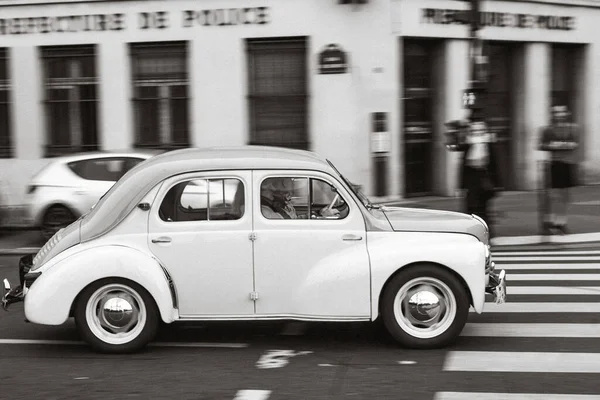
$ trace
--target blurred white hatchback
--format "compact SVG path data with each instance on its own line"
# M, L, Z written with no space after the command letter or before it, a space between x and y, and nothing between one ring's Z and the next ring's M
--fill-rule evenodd
M65 227L90 210L103 195L129 170L141 162L159 153L159 151L141 150L128 152L102 152L86 153L52 158L49 164L45 165L31 180L26 189L26 204L28 216L34 227L40 228L45 239L49 239L60 229Z

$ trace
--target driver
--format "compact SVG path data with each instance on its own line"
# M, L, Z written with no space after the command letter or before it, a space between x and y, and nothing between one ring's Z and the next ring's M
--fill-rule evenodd
M303 219L308 218L304 215L299 215L291 202L294 189L292 178L269 178L263 182L261 189L261 210L264 216L269 219ZM337 216L340 212L336 209L327 206L320 210L320 215L324 217L331 216Z

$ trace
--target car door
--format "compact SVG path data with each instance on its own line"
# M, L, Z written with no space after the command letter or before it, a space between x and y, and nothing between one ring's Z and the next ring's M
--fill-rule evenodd
M148 244L152 252L168 271L172 278L177 292L179 313L182 318L190 317L245 316L254 314L254 304L250 297L253 288L252 243L250 236L252 227L251 196L251 173L247 171L200 173L182 175L169 179L163 183L149 213Z
M366 241L366 228L362 213L349 194L339 182L327 174L286 171L254 171L253 176L254 198L254 260L256 291L256 315L283 316L330 319L362 319L370 316L370 269ZM292 178L293 182L292 204L299 219L275 218L265 204L268 194L264 191L270 187L269 180L277 177ZM324 218L319 215L321 210L335 200L340 214L336 217Z

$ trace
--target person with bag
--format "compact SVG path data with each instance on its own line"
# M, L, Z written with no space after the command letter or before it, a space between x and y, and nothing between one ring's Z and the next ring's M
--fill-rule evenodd
M567 211L569 199L569 188L575 186L577 180L576 176L577 168L576 153L579 143L579 135L575 124L568 122L569 108L564 105L554 105L552 109L552 123L543 129L540 139L539 150L550 152L550 180L549 184L550 196L550 209L544 222L544 234L552 234L553 228L563 234L567 234Z
M479 121L468 123L461 121L453 121L446 125L455 132L450 134L455 136L455 141L447 145L449 150L463 152L462 164L460 175L460 188L466 192L464 196L464 209L466 213L477 215L487 223L490 229L490 236L492 236L493 222L490 214L489 203L498 193L501 187L500 176L497 166L495 143L496 139L495 134L489 133L485 122Z

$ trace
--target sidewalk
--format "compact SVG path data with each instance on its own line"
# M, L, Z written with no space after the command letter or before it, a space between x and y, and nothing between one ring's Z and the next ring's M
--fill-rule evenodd
M492 210L498 214L497 221L495 225L496 237L492 238L492 244L495 249L501 250L505 247L520 246L524 248L533 245L539 248L557 248L584 246L587 242L591 247L600 248L600 185L576 187L572 190L571 203L569 213L569 235L541 236L538 209L538 192L504 192L492 202ZM0 231L0 255L18 254L25 254L37 251L44 243L39 231L17 230ZM388 205L455 211L461 211L461 199L454 197L426 197L399 200L382 203Z

